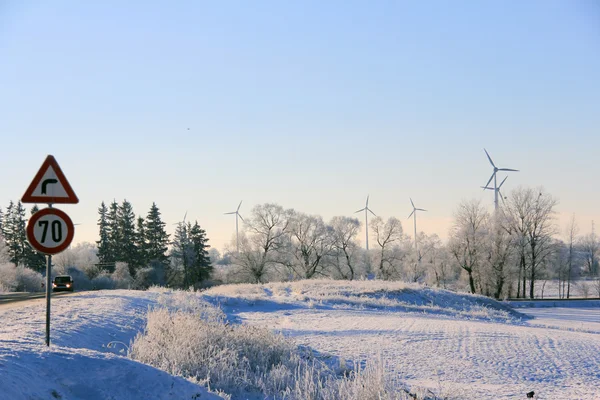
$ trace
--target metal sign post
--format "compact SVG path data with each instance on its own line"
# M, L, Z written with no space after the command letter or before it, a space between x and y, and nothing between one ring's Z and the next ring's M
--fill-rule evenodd
M29 220L27 227L27 238L33 248L47 256L46 275L46 332L45 339L46 345L50 346L50 326L52 283L51 275L52 265L52 255L64 251L72 242L74 235L74 226L69 216L62 211L51 207L53 203L75 204L79 201L59 166L53 156L49 155L44 162L22 198L22 203L47 203L48 207L35 213Z
M47 258L46 275L46 338L45 342L48 347L50 344L50 324L51 302L51 295L52 291L51 286L51 270L52 256L48 254Z

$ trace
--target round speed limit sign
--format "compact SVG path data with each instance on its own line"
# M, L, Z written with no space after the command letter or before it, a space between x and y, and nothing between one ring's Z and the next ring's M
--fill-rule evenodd
M74 235L74 226L69 216L61 210L54 208L46 208L37 212L30 218L27 228L27 237L32 247L42 253L50 255L59 253L66 249L72 242Z

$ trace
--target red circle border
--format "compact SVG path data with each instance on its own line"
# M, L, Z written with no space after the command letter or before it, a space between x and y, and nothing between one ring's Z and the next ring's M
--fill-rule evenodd
M29 220L27 227L27 238L32 247L42 253L49 255L57 254L65 250L71 243L74 237L74 226L72 221L68 215L60 209L52 208L45 208L35 213ZM59 246L52 248L46 247L36 241L34 234L34 230L35 224L39 219L46 215L55 215L61 218L66 224L68 228L67 236L64 242Z

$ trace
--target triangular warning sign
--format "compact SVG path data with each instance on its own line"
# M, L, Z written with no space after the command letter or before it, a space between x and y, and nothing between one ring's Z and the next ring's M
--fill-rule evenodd
M52 204L56 203L65 204L75 204L80 202L74 192L55 159L52 155L48 155L41 167L23 196L21 200L24 203L47 203Z

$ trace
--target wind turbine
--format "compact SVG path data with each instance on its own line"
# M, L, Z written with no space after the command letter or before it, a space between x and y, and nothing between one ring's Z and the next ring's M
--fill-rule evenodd
M500 171L514 172L518 172L518 170L506 168L500 168L496 167L496 166L492 160L486 149L484 147L484 152L485 152L490 163L493 167L494 168L492 176L490 178L483 189L488 188L488 186L492 180L493 178L494 182L494 188L493 186L495 197L494 202L495 210L499 209L498 208L498 190L499 188L497 184L497 172Z
M492 187L482 186L481 188L485 190L495 190L500 195L500 199L501 197L503 203L505 203L505 198L502 193L501 190L501 188L504 183L508 177L507 175L498 186L496 190Z
M242 202L241 200L240 202L236 210L236 211L224 213L224 215L236 214L236 250L239 254L239 242L238 223L238 216L243 222L244 220L240 214L239 215L239 210L241 206Z
M184 225L185 223L185 222L187 215L187 210L184 215L183 220L182 222L173 223L172 225L179 225L183 223Z
M370 213L376 216L373 211L369 209L368 205L369 199L369 194L366 199L366 204L364 208L357 211L354 213L358 213L364 211L365 213L365 218L366 238L366 248L367 252L369 250L368 243L368 212L372 212Z
M414 219L414 231L415 245L415 249L417 261L418 262L420 263L420 259L418 251L417 237L416 212L419 211L424 211L426 212L427 210L419 208L416 208L413 201L412 202L412 198L410 198L410 201L413 208L413 210L410 214L407 219L411 219L410 218L412 215Z

